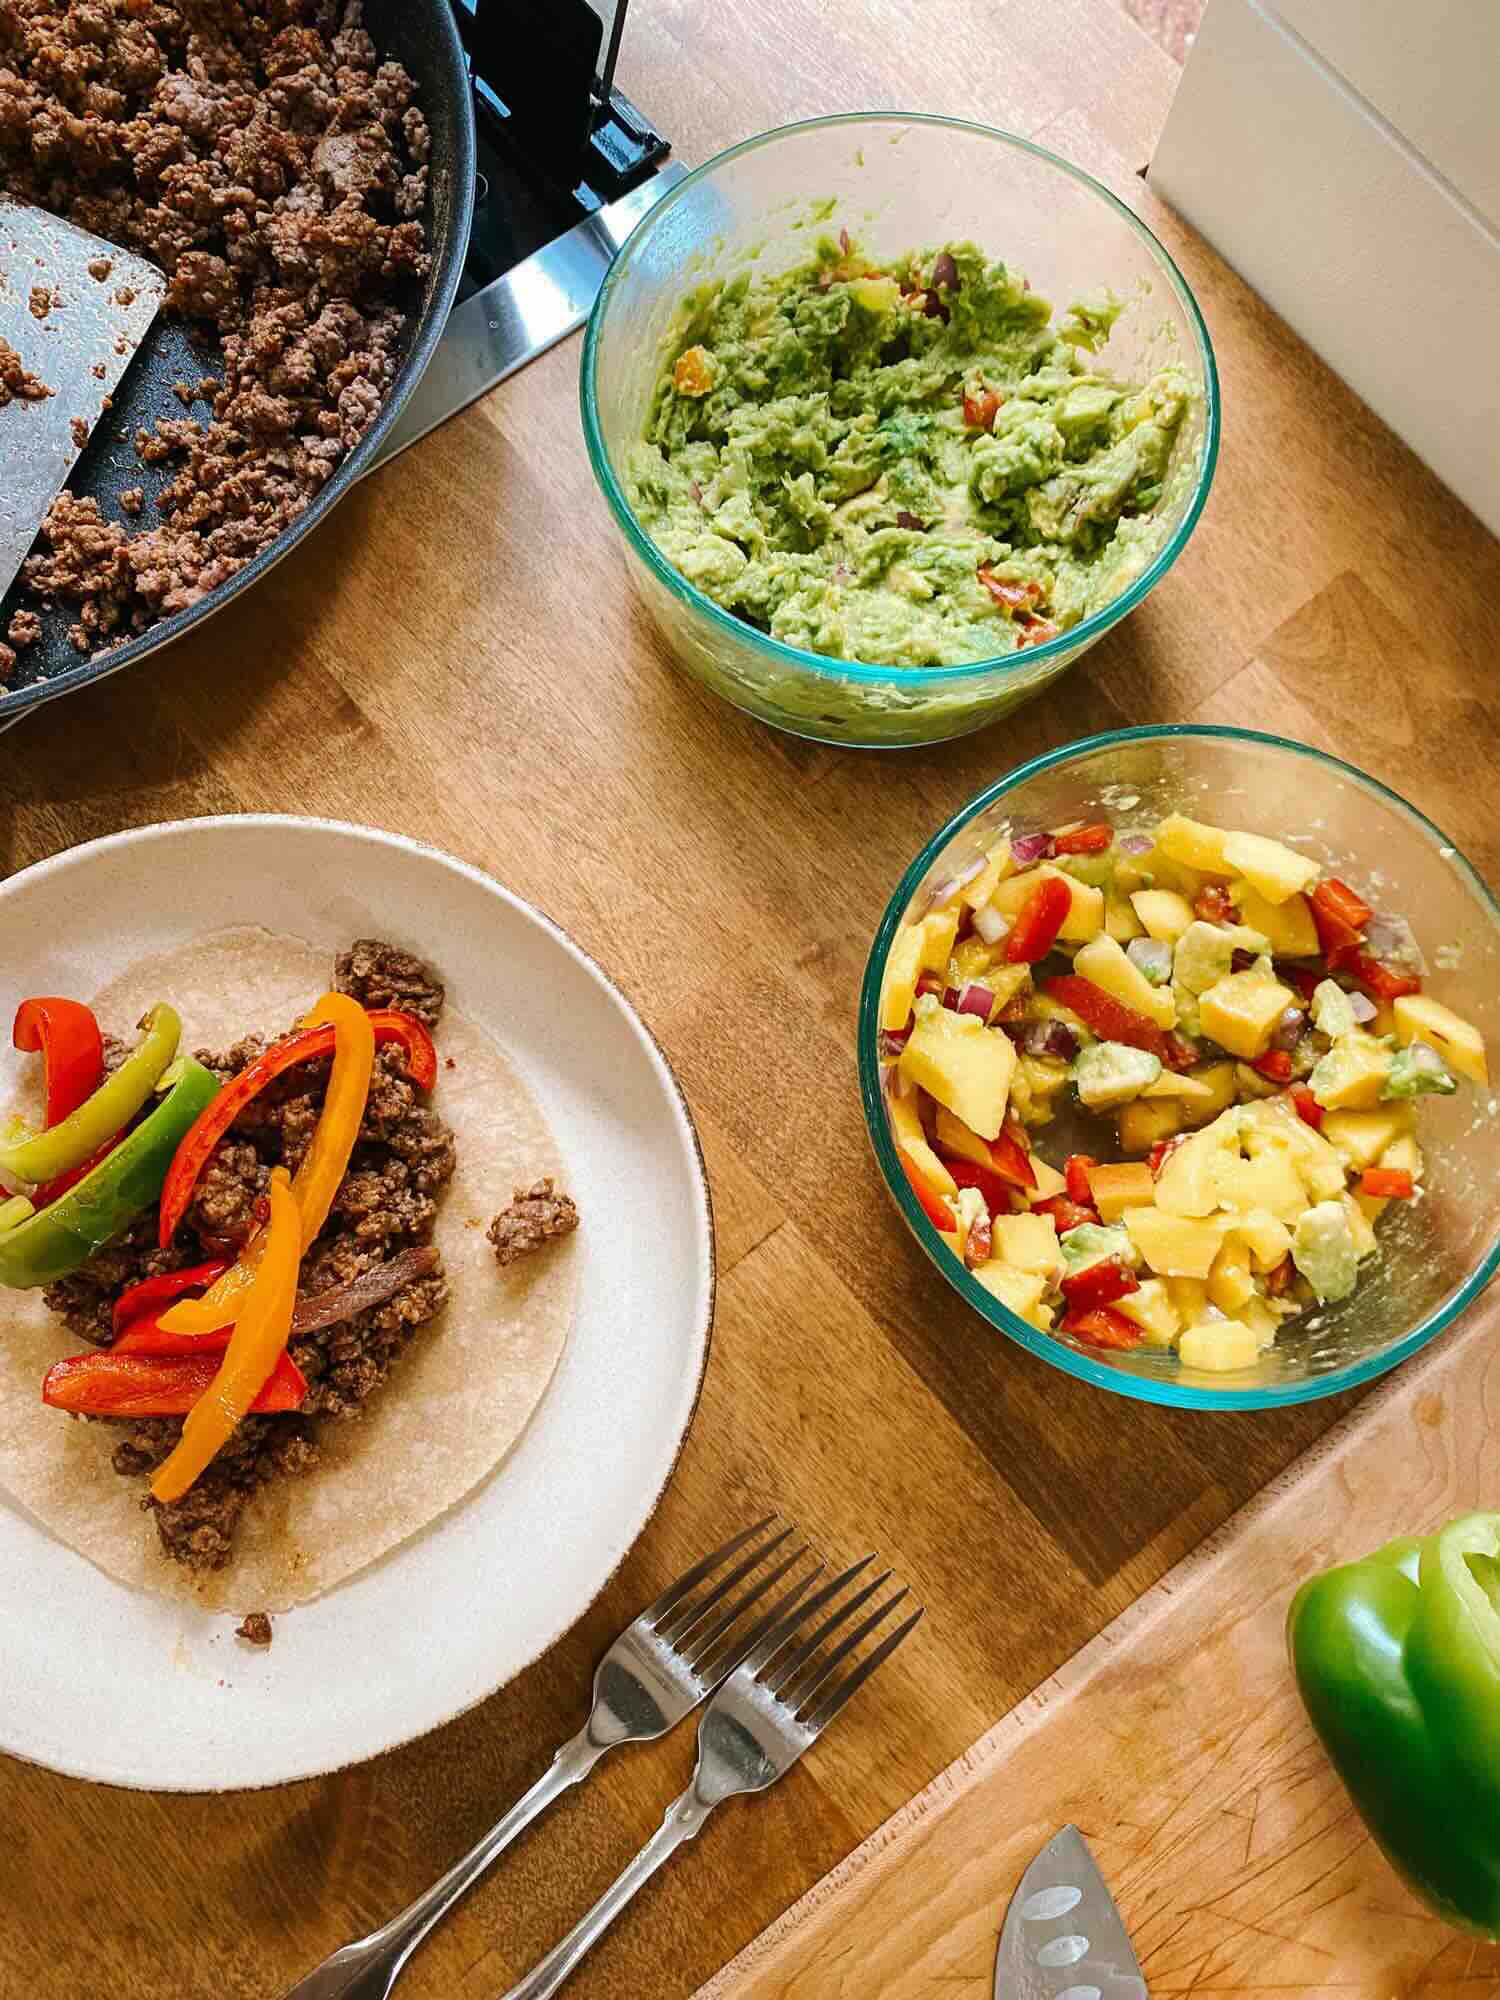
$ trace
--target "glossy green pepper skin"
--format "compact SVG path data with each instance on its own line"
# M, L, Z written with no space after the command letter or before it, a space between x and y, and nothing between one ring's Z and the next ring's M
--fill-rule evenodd
M87 1160L128 1124L149 1098L174 1059L181 1036L181 1022L176 1010L163 1001L152 1008L142 1022L143 1039L125 1061L68 1117L44 1131L0 1146L0 1170L33 1186L51 1181Z
M1476 1513L1455 1521L1435 1536L1394 1541L1365 1558L1333 1569L1304 1583L1290 1606L1287 1633L1295 1679L1317 1734L1372 1835L1400 1876L1433 1911L1459 1928L1500 1939L1500 1513Z
M122 1232L134 1218L159 1198L165 1176L181 1139L221 1086L214 1074L190 1058L163 1099L87 1176L28 1220L0 1233L0 1286L21 1289L42 1286L79 1268L93 1252Z

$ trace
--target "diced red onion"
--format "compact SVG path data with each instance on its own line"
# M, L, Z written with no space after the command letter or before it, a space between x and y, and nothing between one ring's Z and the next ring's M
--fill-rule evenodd
M1376 1017L1378 1009L1374 1002L1365 994L1359 991L1351 991L1347 995L1356 1025L1363 1025Z
M954 292L961 288L959 274L955 261L950 253L944 251L935 259L932 272L932 284Z
M1295 1008L1289 1008L1284 1011L1272 1032L1270 1043L1271 1047L1282 1052L1291 1052L1296 1046L1306 1025L1306 1019L1303 1013Z
M1070 1062L1077 1053L1077 1039L1073 1032L1065 1023L1056 1020L1026 1023L1021 1039L1024 1052L1035 1057L1044 1057Z
M956 1011L961 1014L974 1014L987 1023L995 1007L995 996L991 989L979 983L969 981L956 997Z
M939 908L947 903L969 882L976 878L983 870L986 864L984 856L978 856L952 875L941 879L929 889L928 909Z
M1024 867L1044 858L1049 858L1054 850L1052 833L1047 832L1013 836L1011 843L1012 857L1018 866Z
M1164 939L1136 938L1130 940L1126 947L1127 956L1153 985L1162 985L1171 979L1173 961L1172 946Z
M974 911L974 929L987 945L996 945L1007 935L1011 927L1008 919L989 903Z
M1121 852L1132 855L1138 855L1150 852L1155 843L1149 835L1130 833L1118 837L1117 844Z
M1235 949L1231 957L1231 970L1236 973L1250 970L1255 962L1253 954L1245 950Z
M1427 966L1419 944L1411 927L1404 918L1377 912L1366 928L1364 949L1368 955L1403 972L1410 972L1420 976L1426 974Z
M893 1063L904 1049L913 1029L909 1026L901 1031L889 1031L881 1030L878 1035L877 1046L879 1059L884 1063Z

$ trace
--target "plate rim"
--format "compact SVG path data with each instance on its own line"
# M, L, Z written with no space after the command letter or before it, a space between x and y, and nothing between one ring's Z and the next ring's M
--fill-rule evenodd
M718 1289L718 1262L712 1190L699 1132L684 1088L657 1035L610 972L557 921L482 868L417 837L360 822L325 816L264 811L190 816L127 828L67 847L28 865L0 881L0 909L18 885L55 873L89 855L208 828L283 829L293 827L316 834L348 835L407 852L466 877L548 933L605 989L642 1042L676 1104L689 1145L706 1254L706 1283L701 1326L701 1357L686 1416L671 1457L639 1523L614 1562L575 1612L500 1680L435 1719L357 1755L304 1765L280 1775L223 1785L101 1776L79 1765L41 1760L0 1737L0 1753L33 1768L113 1790L195 1796L228 1796L329 1777L402 1749L451 1725L518 1679L573 1630L607 1589L659 1511L697 1419L713 1347Z

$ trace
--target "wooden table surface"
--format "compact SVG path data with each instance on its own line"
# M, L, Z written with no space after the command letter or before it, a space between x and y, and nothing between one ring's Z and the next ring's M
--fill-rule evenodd
M697 1985L1325 1428L1337 1404L1235 1419L1171 1412L1100 1395L993 1337L961 1307L893 1216L870 1156L855 1092L852 1017L868 940L897 876L928 833L982 784L1040 749L1116 724L1195 719L1267 725L1339 750L1417 800L1495 877L1500 870L1492 775L1499 757L1500 547L1204 246L1153 203L1139 178L1171 92L1173 66L1124 16L1092 0L872 0L842 9L804 0L637 0L623 79L691 161L786 117L893 103L965 113L1031 135L1091 168L1143 211L1180 260L1206 312L1223 370L1225 427L1217 487L1190 548L1164 586L1050 695L987 734L928 752L849 754L778 738L677 676L637 613L577 432L575 339L356 490L324 528L234 609L156 660L38 712L0 744L0 863L9 870L128 824L246 809L315 812L402 829L477 863L553 915L614 973L660 1036L703 1131L717 1207L721 1280L713 1358L697 1423L663 1507L605 1596L550 1656L456 1725L352 1772L267 1793L190 1799L112 1792L0 1763L0 1991L35 1995L275 1997L298 1973L423 1889L533 1777L579 1719L597 1652L659 1584L763 1502L784 1507L835 1557L879 1544L928 1605L923 1630L784 1784L720 1822L645 1893L575 1982L579 1995L677 2000ZM690 1735L618 1757L534 1831L411 1965L402 1994L489 2000L550 1944L650 1832L691 1764Z

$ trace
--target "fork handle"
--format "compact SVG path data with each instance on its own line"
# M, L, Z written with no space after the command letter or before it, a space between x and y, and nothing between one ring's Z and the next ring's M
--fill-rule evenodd
M504 2000L550 2000L598 1939L643 1886L680 1845L696 1836L715 1801L704 1802L691 1785L669 1808L663 1824L595 1904L539 1964L504 1996Z

